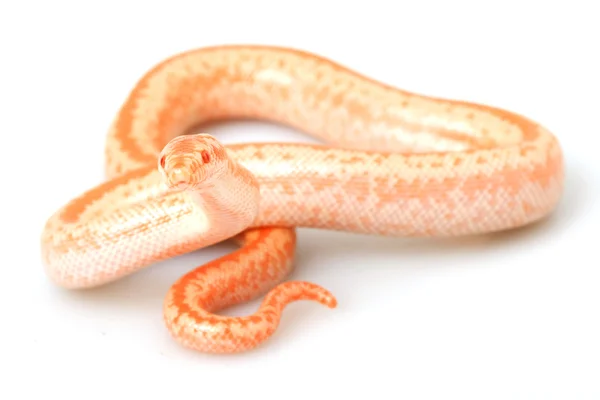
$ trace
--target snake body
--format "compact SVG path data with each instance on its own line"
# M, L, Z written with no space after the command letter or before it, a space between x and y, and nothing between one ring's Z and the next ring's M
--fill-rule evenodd
M187 273L170 288L164 303L165 322L172 336L185 346L207 352L234 352L252 349L274 333L284 306L292 300L310 299L334 308L337 300L326 289L308 282L282 282L291 270L296 246L295 227L309 227L390 236L455 236L493 232L523 226L545 217L556 207L563 190L563 154L556 137L543 126L519 114L480 104L422 96L374 81L325 58L298 50L264 46L218 46L187 51L168 58L146 73L131 92L111 125L106 144L106 174L109 180L73 199L49 218L42 234L42 253L47 274L56 284L69 288L85 288L109 283L148 265L231 238L241 244L239 250ZM219 144L211 135L184 135L203 122L241 118L261 119L291 126L321 140L324 144L262 143ZM256 314L240 317L215 316L214 311L268 293ZM196 175L216 173L193 163L204 158L209 164L216 156L225 168L215 180L203 175L202 183L190 184Z

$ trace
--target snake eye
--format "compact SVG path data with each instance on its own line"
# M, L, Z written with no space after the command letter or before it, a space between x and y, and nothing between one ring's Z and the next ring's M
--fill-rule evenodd
M164 155L160 158L159 163L160 167L164 169L166 160L166 156Z
M211 159L210 153L206 150L202 150L201 153L201 158L203 163L208 163L212 160Z

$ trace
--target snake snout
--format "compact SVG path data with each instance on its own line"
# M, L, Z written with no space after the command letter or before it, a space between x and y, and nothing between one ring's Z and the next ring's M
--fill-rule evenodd
M173 188L178 189L185 189L190 183L190 174L188 169L184 167L175 167L172 169L170 169L166 175L168 185Z

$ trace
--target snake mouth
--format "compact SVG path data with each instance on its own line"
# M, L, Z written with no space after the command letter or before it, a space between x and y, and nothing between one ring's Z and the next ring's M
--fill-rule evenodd
M162 178L168 188L173 191L188 191L197 189L206 179L206 165L202 164L199 160L187 154L177 154L159 158L159 169L161 172Z
M184 190L192 186L192 178L188 167L184 166L175 166L165 171L164 176L165 177L167 186L172 189L180 191Z

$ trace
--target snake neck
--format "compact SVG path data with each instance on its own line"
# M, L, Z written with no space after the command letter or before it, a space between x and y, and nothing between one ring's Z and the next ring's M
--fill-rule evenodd
M202 209L208 221L209 232L216 235L227 233L230 237L232 232L239 233L248 228L258 217L260 195L258 182L250 172L233 160L228 160L226 166L221 173L216 174L203 183L202 187L189 193L195 205Z

